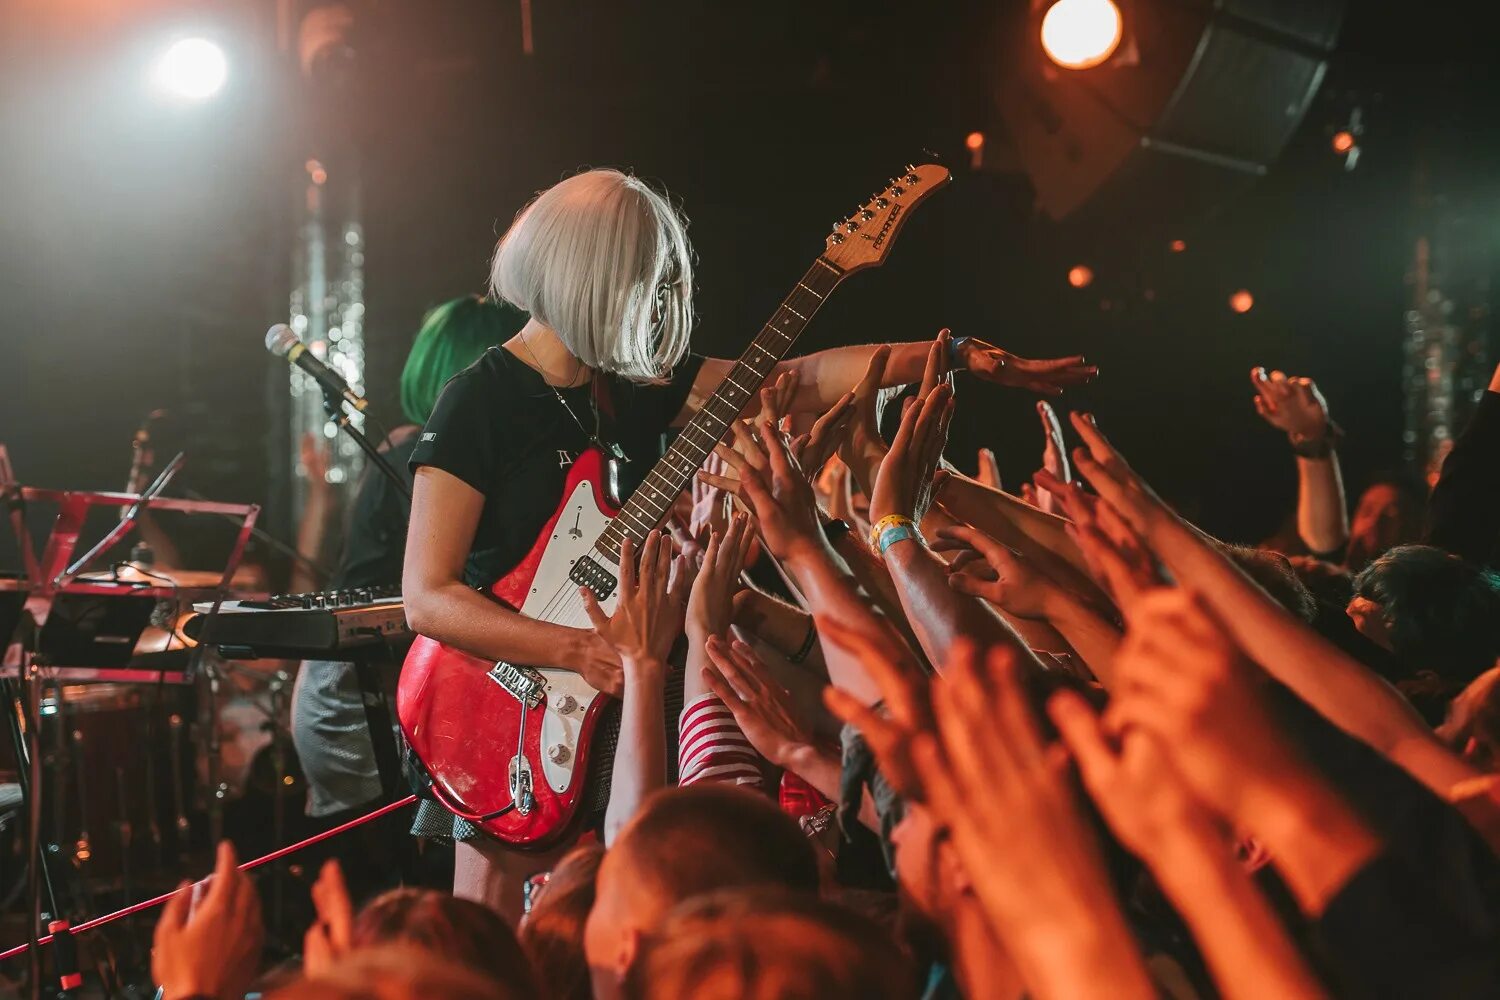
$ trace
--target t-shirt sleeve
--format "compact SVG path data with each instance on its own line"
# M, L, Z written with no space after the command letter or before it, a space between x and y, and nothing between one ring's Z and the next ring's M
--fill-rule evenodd
M445 386L409 460L409 467L413 474L423 465L447 471L485 495L490 493L500 461L495 432L497 422L492 394L486 393L480 380L466 371L455 376Z

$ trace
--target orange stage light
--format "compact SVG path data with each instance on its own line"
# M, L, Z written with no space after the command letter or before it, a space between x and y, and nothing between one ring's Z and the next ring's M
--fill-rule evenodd
M1187 245L1185 241L1181 239L1174 239L1169 244L1169 250L1174 253L1179 253L1183 252L1187 249Z
M1249 312L1253 306L1254 298L1248 290L1240 289L1232 294L1229 299L1230 308L1235 312L1241 314Z
M1084 265L1076 265L1068 271L1067 279L1070 285L1075 288L1083 288L1091 284L1094 278L1094 273L1090 268Z
M1123 23L1120 10L1112 0L1059 0L1046 11L1041 24L1041 40L1044 51L1053 62L1066 69L1081 70L1097 66L1109 59L1118 47L1123 36Z
M1349 131L1345 130L1341 130L1332 137L1332 147L1335 152L1341 154L1347 154L1353 149L1356 143L1354 135Z
M983 148L985 144L985 134L976 130L967 135L965 142L966 148L972 151L977 151Z

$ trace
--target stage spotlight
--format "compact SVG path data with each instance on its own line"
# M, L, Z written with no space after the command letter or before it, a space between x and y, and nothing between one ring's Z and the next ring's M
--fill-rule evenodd
M1079 264L1071 268L1068 273L1067 280L1072 287L1081 289L1091 284L1094 278L1094 274L1088 266Z
M157 61L154 72L155 83L163 92L182 99L203 100L212 96L220 90L226 81L228 68L226 56L218 45L205 38L183 38L175 43Z
M1349 153L1355 146L1355 137L1349 130L1343 130L1336 133L1332 138L1332 147L1335 152L1341 154Z
M1123 22L1119 8L1112 0L1059 0L1048 9L1041 22L1041 38L1043 49L1053 62L1066 69L1081 70L1100 65L1114 54L1122 39Z
M1169 242L1169 250L1174 253L1179 253L1183 252L1187 249L1187 245L1185 241L1181 239L1175 239Z
M1248 290L1240 289L1232 294L1229 299L1230 308L1236 313L1243 314L1249 312L1253 306L1254 302L1253 296Z

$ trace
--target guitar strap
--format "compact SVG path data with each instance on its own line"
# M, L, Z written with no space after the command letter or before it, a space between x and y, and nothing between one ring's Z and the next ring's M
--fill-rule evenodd
M624 464L631 461L619 444L615 426L616 416L613 393L610 387L610 377L600 372L591 382L594 408L601 418L598 422L598 432L595 442L612 463Z

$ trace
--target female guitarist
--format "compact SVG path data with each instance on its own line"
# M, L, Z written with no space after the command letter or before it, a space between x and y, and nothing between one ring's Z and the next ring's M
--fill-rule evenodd
M663 431L684 424L730 370L733 362L692 354L692 256L684 222L665 197L634 176L600 168L572 176L543 192L521 211L496 248L491 275L492 293L531 315L520 333L488 351L446 385L410 459L415 485L402 583L406 614L413 631L484 658L577 671L592 687L618 696L622 688L620 660L597 633L530 619L497 604L480 592L510 570L530 549L560 501L570 464L591 444L618 458L620 499L627 498L660 455ZM488 903L513 918L520 913L520 881L538 860L516 855L456 818L455 894ZM1050 393L1087 380L1094 372L1078 358L1031 362L969 337L953 352L955 364L991 381ZM771 377L793 370L798 377L792 412L824 412L863 375L873 347L831 349L781 363ZM885 385L920 379L929 343L895 344L884 369Z

